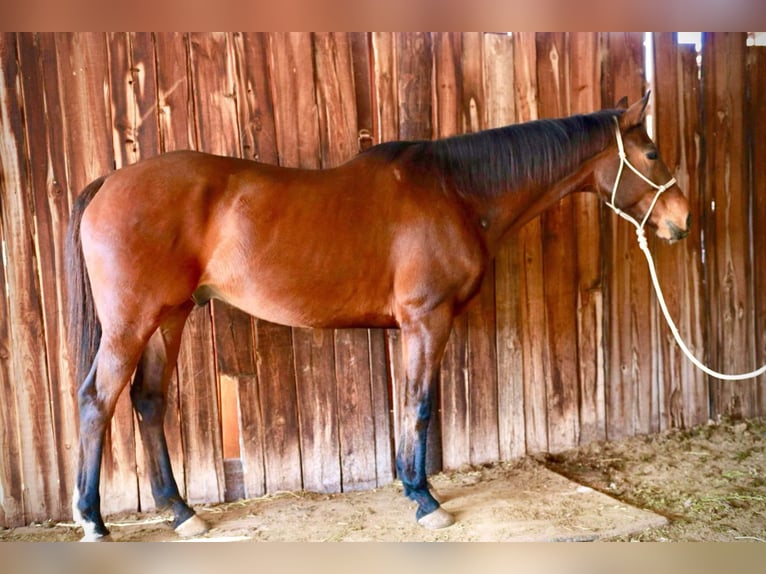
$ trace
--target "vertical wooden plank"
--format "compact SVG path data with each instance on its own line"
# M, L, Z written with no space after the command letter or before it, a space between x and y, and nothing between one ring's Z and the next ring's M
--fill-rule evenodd
M264 385L264 420L268 429L269 423L266 419L272 410L281 412L289 427L294 422L296 432L300 421L300 435L285 438L285 452L270 452L267 444L267 490L270 476L274 471L270 467L274 462L293 470L283 478L289 485L300 486L302 472L304 489L317 491L340 490L341 481L339 464L333 343L332 331L297 329L291 331L285 327L269 326L270 330L282 340L291 337L293 347L289 351L293 366L292 380L283 378L281 396L267 397ZM275 107L275 122L280 165L293 167L316 168L320 167L318 121L315 93L311 38L309 34L274 33L269 35L271 79L274 99L279 98L280 105ZM283 352L288 352L287 346L282 346Z
M0 442L4 447L0 452L0 525L7 528L26 524L23 501L23 484L18 415L15 387L12 383L12 364L10 338L10 318L6 294L9 289L6 276L3 212L0 208L0 290L0 362L0 433ZM0 46L8 40L0 39Z
M23 71L22 82L25 109L38 112L25 114L25 129L27 136L34 218L35 249L40 279L42 308L45 331L45 340L54 436L57 444L60 479L59 487L61 507L55 516L59 518L67 517L74 483L77 446L77 409L74 384L69 362L64 320L67 297L63 277L65 272L64 247L69 210L61 117L58 89L56 57L52 34L19 34L19 63Z
M247 366L242 375L254 374L252 347L253 336L250 317L226 304L216 301L212 305L213 327L218 375L215 386L207 386L195 390L195 398L205 404L197 403L193 409L201 416L195 424L208 426L210 430L203 441L197 440L198 447L195 453L201 460L194 466L206 474L188 482L189 498L197 497L223 501L225 491L225 477L223 463L222 429L225 424L231 432L238 432L238 421L231 420L232 412L225 422L220 407L220 375L237 376L245 362ZM190 34L189 39L191 68L198 149L211 153L232 156L240 155L241 150L237 119L235 70L228 35L222 34ZM194 463L187 455L187 467ZM231 335L235 332L239 334L237 340ZM194 493L196 486L201 487Z
M652 326L648 317L652 310L651 286L644 258L637 245L633 228L611 213L607 218L604 235L605 262L607 283L606 319L604 336L607 346L606 358L607 438L611 440L657 430L659 410L654 401L655 368ZM603 69L602 100L605 106L610 106L626 95L632 104L644 94L643 58L643 35L639 33L609 33L604 36L606 56Z
M432 95L433 43L431 35L427 33L398 33L395 37L398 101L399 138L403 140L430 139L435 135L432 119Z
M561 200L542 215L544 295L547 340L550 354L550 368L546 382L546 392L548 416L548 450L555 453L577 445L579 434L579 400L577 324L577 256L573 196ZM537 57L539 110L542 117L561 117L569 115L569 60L568 39L565 33L537 34Z
M393 33L372 33L371 40L371 52L374 84L372 92L374 116L373 114L375 143L390 141L399 139L398 98L396 63L395 37Z
M159 145L162 152L195 147L195 141L190 84L187 72L188 43L182 34L174 33L154 34L154 46L157 83L157 104ZM205 379L210 373L214 374L212 348L209 325L209 307L195 309L191 314L196 318L187 322L182 338L176 375L169 385L164 426L173 472L182 496L186 495L186 470L184 460L183 429L180 386L181 372L194 373L199 385L215 385L215 379ZM188 379L184 379L184 386L191 384Z
M0 525L7 527L21 526L26 523L23 499L22 457L19 418L17 408L16 386L13 382L13 358L11 354L11 336L9 300L10 286L6 268L8 259L7 254L5 212L0 205L0 443L3 447L0 451ZM14 64L9 58L15 59L14 46L14 34L3 32L0 36L0 81L6 87L7 67ZM3 142L13 143L13 139L6 140L3 134ZM9 125L4 121L3 130ZM12 150L2 151L3 155ZM6 98L4 88L2 97Z
M187 503L223 502L225 486L222 455L221 432L216 389L216 373L211 351L213 334L211 324L210 310L207 306L193 311L187 321L185 338L178 364L179 387L178 394L183 450L185 488Z
M369 333L362 329L341 329L334 332L335 358L335 376L337 383L337 410L339 433L342 486L344 491L373 487L376 483L375 429L369 422L373 420L371 386ZM324 166L331 167L347 161L356 154L359 146L356 101L353 79L350 38L347 34L318 33L314 39L314 51L322 160Z
M693 226L691 235L681 243L673 245L657 242L655 246L655 259L666 302L683 338L699 358L704 358L702 295L702 267L699 181L697 177L698 151L697 143L699 82L697 76L696 54L693 48L678 46L673 33L658 33L654 35L655 97L656 142L665 162L670 168L690 202ZM707 415L706 377L687 360L678 347L664 321L660 316L658 339L660 352L661 428L689 426L705 422Z
M22 114L23 106L21 75L17 59L17 37L11 34L3 34L0 38L0 160L0 188L3 200L0 208L2 212L4 249L6 262L9 329L8 338L13 344L10 366L10 380L15 388L17 421L21 464L23 516L25 521L42 520L61 512L57 455L50 403L50 394L44 345L45 335L33 240L34 221L30 208L30 174L25 152L27 148ZM10 501L9 514L19 516Z
M158 123L156 107L157 100L156 77L156 69L154 55L154 43L150 34L144 33L110 33L108 37L110 72L110 86L113 146L117 168L134 163L142 159L156 155L159 151Z
M753 200L752 215L754 266L753 270L755 301L755 322L756 366L766 364L766 261L763 255L766 251L766 174L762 168L766 163L766 108L763 104L766 99L766 48L759 46L747 47L747 95L746 120L747 132L749 186ZM766 375L762 375L757 383L758 403L755 411L758 416L764 416L766 412Z
M542 239L540 218L535 218L519 231L519 244L521 251L520 295L522 303L521 321L522 329L522 351L524 379L524 408L526 453L548 451L546 381L549 365L543 294ZM514 63L515 85L514 95L516 100L517 121L522 122L538 119L537 75L536 70L537 55L535 33L522 32L514 35Z
M292 334L290 329L261 320L256 320L256 343L258 376L264 432L264 453L265 487L266 492L275 492L281 490L297 490L302 488L300 440L296 407L297 401L295 381L296 377Z
M351 32L349 36L353 75L353 81L357 114L358 146L358 151L363 151L375 144L374 133L374 113L372 72L371 33Z
M268 81L268 55L265 34L243 34L235 33L232 38L237 72L237 108L243 157L269 163L277 163L277 152L273 102ZM239 423L241 435L241 451L245 496L256 497L265 493L264 438L260 383L256 376L244 377L240 368L239 373ZM252 375L257 375L257 365L253 365ZM255 349L251 349L250 356L254 358ZM248 341L252 341L252 334L247 334Z
M722 372L742 372L751 370L755 366L753 297L749 265L751 249L749 234L749 212L750 196L746 184L746 159L744 124L745 88L745 33L710 33L703 36L703 81L706 153L705 198L710 208L706 211L705 234L708 247L709 267L707 298L710 302L711 366ZM756 383L750 380L736 383L714 380L710 382L714 415L752 416L757 402Z
M159 153L158 124L156 110L157 97L155 81L156 77L153 42L150 34L111 33L107 35L109 66L112 141L115 167L119 168L136 162L143 158ZM135 452L138 480L138 493L141 510L147 510L155 507L147 472L143 448L141 444L136 419L133 424L136 439Z
M373 115L373 143L396 140L399 133L398 108L398 96L395 57L395 38L393 33L387 32L375 33L370 35L370 49L372 84L371 94ZM399 408L397 402L403 379L402 352L399 331L394 329L383 331L386 368L386 375L389 401L387 405L391 431L391 454L395 454L399 433ZM378 452L385 455L385 451L379 448ZM392 467L391 475L393 478L394 471Z
M678 60L676 56L676 45L673 33L653 34L655 84L653 93L655 108L652 112L656 122L655 139L663 160L673 171L679 162L681 136L673 124L673 118L679 117L679 103L676 92L678 88ZM681 389L682 381L682 364L684 358L663 321L659 320L658 329L659 356L660 422L661 428L684 426L682 405L678 405L678 397L682 397ZM680 289L683 285L683 270L670 252L658 244L655 256L657 270L662 282L664 296L670 312L675 320L680 320L682 312L690 306L683 299L683 293ZM680 174L674 173L677 180ZM675 253L679 252L676 246Z
M158 113L159 121L160 151L166 152L178 149L191 149L196 147L196 136L193 117L193 98L191 98L191 81L187 74L188 62L188 37L183 33L158 33L154 35L157 76Z
M433 102L434 92L432 82L434 62L433 37L427 33L396 33L395 38L395 53L398 105L398 117L399 139L406 140L432 139L436 133L433 124ZM426 471L430 474L442 469L442 446L440 400L438 385L434 392L432 414L428 430ZM398 401L394 404L395 412L402 412ZM400 399L402 389L395 389Z
M705 332L705 325L709 304L705 297L704 284L702 228L703 229L701 212L705 208L702 190L702 155L700 145L702 128L701 113L701 91L696 51L690 47L681 54L682 111L679 130L683 135L683 159L681 164L688 173L688 180L685 185L691 205L694 231L688 238L690 245L686 246L687 259L685 264L688 271L688 292L692 293L686 326L689 339L687 343L698 357L709 358L706 342L708 338ZM689 425L700 425L710 420L709 378L687 360L685 368L685 386L682 390L684 398L685 418Z
M369 343L370 377L376 472L376 481L379 486L389 483L393 478L394 468L392 454L391 420L389 410L389 382L385 348L386 342L384 329L372 329L367 331ZM358 138L359 151L369 148L375 142L374 127L374 103L372 71L371 37L369 33L350 33L349 38L351 47L355 89Z
M344 492L376 487L375 428L371 423L373 419L371 385L369 342L367 331L362 329L343 329L335 331L335 361L337 385L338 407L342 484Z
M65 141L69 186L74 197L92 180L112 170L115 164L114 153L111 140L111 109L107 102L109 95L109 67L106 36L99 33L56 34L59 91L65 115ZM136 476L135 439L132 410L128 392L123 392L119 397L107 436L102 471L102 512L107 515L113 512L138 508L139 502Z
M211 456L231 459L224 466L224 499L235 498L244 493L239 486L239 473L234 471L241 466L239 446L240 434L239 389L251 386L256 380L253 322L247 314L217 300L212 304L213 330L218 378L218 415L221 435L216 441L221 440L220 451ZM198 142L200 150L230 156L237 156L242 154L242 139L238 127L237 80L231 38L223 33L190 36ZM218 443L212 446L218 450Z
M375 430L375 451L377 474L377 485L382 486L389 483L393 480L395 471L392 429L391 387L392 383L389 373L389 365L387 359L387 349L386 332L381 329L370 330L370 363L373 410L373 418Z
M606 431L603 314L603 262L601 244L601 215L600 200L596 194L582 193L573 195L577 258L577 322L578 360L580 392L579 434L581 444L605 439ZM601 108L601 56L597 33L583 32L571 32L570 37L570 83L571 113L590 113Z
M297 395L298 419L300 423L300 468L302 472L304 489L316 492L339 492L342 487L340 461L336 379L336 361L334 351L334 332L328 329L305 329L293 328L292 335Z
M481 464L497 460L499 456L497 368L495 326L494 265L490 265L486 272L484 281L475 301L469 308L467 314L468 336L469 418L470 440L469 461L473 464ZM462 33L461 53L462 88L459 103L463 132L475 132L487 128L487 99L484 88L483 69L483 42L481 33Z
M522 332L520 292L521 254L518 235L507 238L497 254L495 262L495 314L497 373L499 456L502 461L523 456L525 452L523 365L521 336ZM514 123L516 116L514 96L514 53L512 37L506 34L484 34L484 73L488 127L498 127Z
M470 462L470 432L468 322L467 313L455 319L441 366L440 399L442 434L442 461L445 468L453 469ZM461 113L463 79L461 62L462 36L458 33L436 33L433 40L435 79L436 134L441 138L461 133L463 127Z
M232 39L237 73L237 105L241 139L242 156L248 159L274 164L278 162L276 135L274 120L274 104L268 81L268 62L267 39L264 33L234 34Z

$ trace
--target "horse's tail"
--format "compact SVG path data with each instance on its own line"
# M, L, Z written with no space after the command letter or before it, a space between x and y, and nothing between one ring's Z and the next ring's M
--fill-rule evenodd
M68 344L71 358L75 359L76 373L76 385L80 385L88 373L95 358L101 337L101 327L96 312L87 270L82 252L81 223L84 211L105 181L106 175L90 183L78 196L72 208L68 230L66 248L66 263L68 298Z

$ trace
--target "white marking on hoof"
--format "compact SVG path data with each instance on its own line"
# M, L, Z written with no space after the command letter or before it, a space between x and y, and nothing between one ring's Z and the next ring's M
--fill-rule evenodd
M80 540L80 542L112 542L113 540L110 534L104 535L100 535L95 533L92 528L90 529L84 527L86 533Z
M424 516L417 521L423 527L427 529L434 530L448 527L455 523L454 516L440 507L434 511Z
M79 496L79 490L77 486L75 486L72 499L72 509L73 519L75 523L82 527L84 534L80 541L83 542L100 542L113 541L109 534L104 535L98 534L94 523L89 521L84 518L78 508Z
M175 528L175 532L180 536L186 538L197 536L204 534L209 530L209 525L195 514Z

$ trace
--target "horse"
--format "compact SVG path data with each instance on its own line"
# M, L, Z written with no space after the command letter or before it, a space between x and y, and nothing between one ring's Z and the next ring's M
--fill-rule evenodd
M489 264L504 238L572 192L589 190L630 218L640 219L660 238L673 242L689 234L689 205L643 126L648 94L629 107L625 97L613 108L559 119L538 120L432 141L396 141L372 146L338 167L318 170L296 169L190 151L167 152L112 172L89 183L74 202L67 240L69 344L76 361L79 420L79 456L71 511L86 540L107 540L109 533L100 511L99 483L105 432L120 394L128 384L145 451L152 492L158 508L171 508L175 530L181 537L203 534L208 527L183 500L173 476L163 426L168 385L176 363L184 324L192 309L217 298L261 319L289 326L321 328L379 327L400 329L405 369L403 412L395 465L406 496L418 503L415 518L424 528L445 528L455 521L430 492L426 474L426 438L431 412L431 398L453 321L477 293Z

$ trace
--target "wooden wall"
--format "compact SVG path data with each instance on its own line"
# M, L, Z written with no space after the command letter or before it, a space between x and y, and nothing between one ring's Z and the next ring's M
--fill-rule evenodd
M624 95L635 101L645 91L643 34L629 33L482 34L478 33L30 34L0 34L0 235L3 247L0 307L0 527L68 517L76 451L75 383L64 345L63 241L72 200L89 181L110 170L168 150L190 148L315 169L341 163L372 142L439 137L543 117L554 117L608 107ZM658 312L632 228L604 209L593 195L570 196L512 237L501 251L473 307L458 320L444 359L437 418L431 432L431 469L453 468L700 423L720 414L766 415L766 380L721 384L698 373L680 354ZM183 492L193 504L294 489L333 491L370 488L393 480L402 358L398 331L293 329L263 322L217 302L193 313L186 330L166 423L174 469ZM766 360L766 151L766 52L746 45L744 33L706 35L700 76L694 51L665 33L653 36L655 139L693 204L694 230L687 240L671 246L652 241L668 303L691 348L715 368L742 371ZM113 423L104 474L104 512L153 507L129 400L125 392Z

